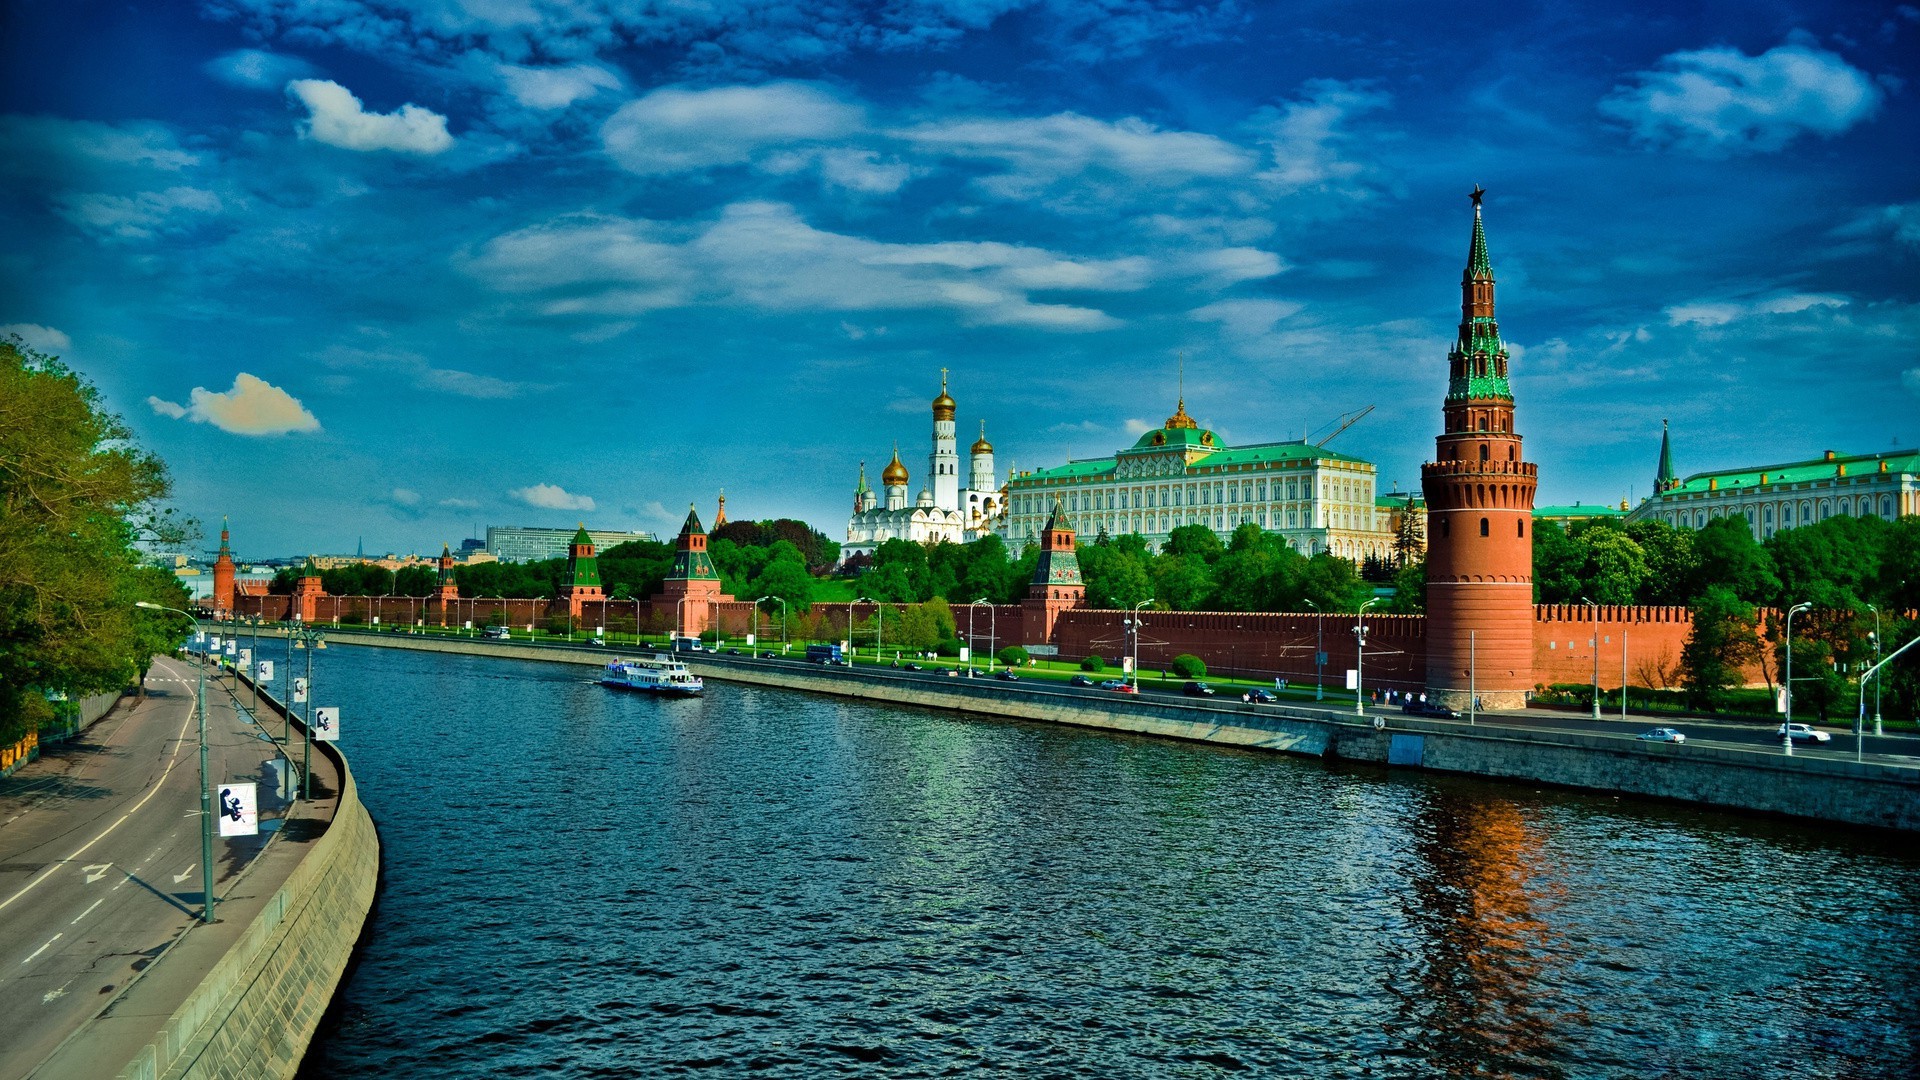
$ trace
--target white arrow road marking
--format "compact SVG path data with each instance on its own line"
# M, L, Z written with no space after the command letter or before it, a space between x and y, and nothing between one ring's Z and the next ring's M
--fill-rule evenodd
M0 910L4 910L53 874L60 866L74 861L136 813L162 789L165 781L172 770L182 759L181 749L185 746L184 736L188 726L194 719L194 709L189 708L175 739L175 751L166 768L144 796L110 825L66 858L49 867L11 896L0 902Z
M105 864L94 864L83 867L84 879L85 883L90 884L104 877L107 870L111 868L111 863Z
M64 935L60 933L56 933L47 943L43 945L30 956L21 962L24 964L30 963L46 951Z
M172 880L175 884L179 884L185 881L187 877L191 875L193 871L197 866L197 864L192 864L180 873L172 876Z
M70 926L76 924L83 919L102 903L104 902L104 898L98 899L77 917L70 922Z
M66 984L43 995L43 1004L51 1003L53 1000L66 995Z

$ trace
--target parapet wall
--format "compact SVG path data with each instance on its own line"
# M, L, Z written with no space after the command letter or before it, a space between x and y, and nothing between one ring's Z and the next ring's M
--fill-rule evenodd
M381 852L374 824L359 798L345 759L328 743L314 747L336 765L342 783L334 816L325 833L232 946L136 1057L118 1075L120 1080L222 1080L229 1077L292 1079L343 975L375 898Z

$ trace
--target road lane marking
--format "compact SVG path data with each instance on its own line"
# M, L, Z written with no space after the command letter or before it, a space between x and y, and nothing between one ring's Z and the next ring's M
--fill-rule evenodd
M179 884L183 882L192 874L193 870L197 867L197 863L191 865L180 873L172 876L172 880L175 884Z
M111 863L95 864L83 867L84 882L90 884L99 880L105 876L107 870L111 868Z
M0 912L4 910L54 874L61 866L75 861L137 812L161 790L166 779L182 759L182 751L185 745L185 732L194 719L198 702L198 694L196 690L194 706L190 706L175 739L175 750L171 761L148 793L124 814L67 857L54 863L11 896L0 902Z
M56 933L47 943L42 945L37 951L21 962L24 964L30 963L44 953L56 942L64 935L61 933Z
M95 901L69 924L70 926L76 924L83 919L95 909L103 903L105 898L100 898Z
M48 1004L67 993L67 987L73 980L70 979L68 983L63 985L56 989L45 994L42 999L43 1004Z

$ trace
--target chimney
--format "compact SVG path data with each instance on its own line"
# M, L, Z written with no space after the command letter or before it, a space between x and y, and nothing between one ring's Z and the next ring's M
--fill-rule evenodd
M1826 450L1824 453L1824 459L1829 462L1834 461L1837 455L1837 452L1832 450Z

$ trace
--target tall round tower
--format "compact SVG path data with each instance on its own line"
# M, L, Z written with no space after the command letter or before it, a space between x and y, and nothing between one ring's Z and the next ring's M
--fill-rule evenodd
M1531 522L1538 468L1522 458L1522 439L1514 430L1514 403L1508 380L1508 353L1500 339L1494 306L1494 284L1481 216L1482 188L1471 192L1474 217L1469 259L1463 278L1463 320L1449 358L1449 385L1443 408L1444 430L1436 439L1436 460L1421 467L1428 516L1427 595L1427 685L1429 698L1463 711L1477 694L1482 708L1521 708L1532 685L1532 598Z
M955 426L956 403L948 394L946 369L942 368L941 392L932 402L933 423L932 448L929 458L929 487L934 505L944 510L960 510L959 463Z

